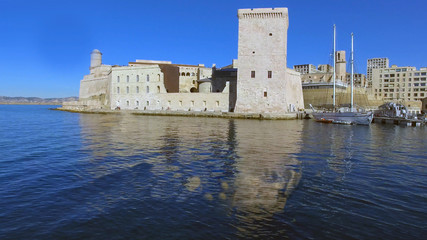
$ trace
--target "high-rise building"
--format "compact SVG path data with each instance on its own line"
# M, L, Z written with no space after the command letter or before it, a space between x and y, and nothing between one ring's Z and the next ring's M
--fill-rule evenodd
M372 69L378 69L385 68L389 68L389 59L387 58L372 58L367 60L367 87L372 87Z

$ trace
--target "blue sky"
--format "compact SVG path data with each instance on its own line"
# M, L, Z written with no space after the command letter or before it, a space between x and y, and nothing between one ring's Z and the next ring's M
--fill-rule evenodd
M285 7L289 9L290 26L288 30L288 67L298 64L312 63L316 65L330 62L329 54L332 50L332 25L337 24L337 42L338 50L350 50L350 32L355 33L355 59L357 72L366 73L366 62L368 58L379 57L389 57L391 65L427 67L427 0L230 0L203 1L199 0L139 1L113 0L36 1L0 0L0 96L18 96L57 97L78 96L79 83L83 76L89 72L90 52L97 47L103 54L103 63L123 65L136 59L168 60L174 63L191 64L205 63L208 67L215 63L220 67L230 64L233 59L237 58L237 39L238 29L237 8Z

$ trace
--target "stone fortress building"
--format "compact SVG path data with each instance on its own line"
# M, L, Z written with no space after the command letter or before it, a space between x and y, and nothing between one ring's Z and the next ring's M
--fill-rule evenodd
M64 103L63 109L92 110L107 109L193 111L212 111L246 113L262 113L285 114L304 108L300 74L286 67L288 12L287 8L266 8L264 9L242 9L238 10L239 26L238 59L233 60L233 64L222 68L206 67L202 64L192 65L174 64L168 61L135 60L126 66L106 65L102 63L102 53L95 49L91 54L90 74L84 76L80 83L79 101Z

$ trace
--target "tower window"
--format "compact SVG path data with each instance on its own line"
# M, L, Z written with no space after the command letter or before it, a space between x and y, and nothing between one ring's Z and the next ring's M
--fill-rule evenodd
M268 71L268 78L272 78L272 71Z
M139 93L139 86L137 86L136 89L136 93Z
M117 87L117 93L120 94L120 87Z
M146 89L146 93L149 93L149 86L147 86Z
M126 79L128 83L129 81L129 75L127 75L127 79Z
M267 91L264 91L264 97L267 97Z
M150 77L147 73L146 81L149 82L150 78Z
M127 85L126 89L126 93L129 93L129 87Z
M136 81L139 82L139 75L136 76Z
M120 82L120 76L117 76L117 82Z
M255 71L251 71L251 78L255 78Z

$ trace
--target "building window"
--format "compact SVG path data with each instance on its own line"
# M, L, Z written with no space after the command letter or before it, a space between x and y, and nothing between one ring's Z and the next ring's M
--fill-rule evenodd
M274 34L270 33L269 32L269 36L272 36Z
M149 82L150 78L149 74L147 74L146 79L147 82Z
M136 93L139 93L139 86L137 86L136 89Z
M187 71L186 76L190 76L190 73L188 72Z
M157 81L160 81L160 74L158 74L157 77Z
M117 76L117 82L120 82L120 76Z
M129 82L129 75L127 75L126 81Z
M117 93L120 94L120 87L117 87Z
M139 106L139 101L136 101L136 105Z
M126 101L126 105L129 106L130 105L129 101Z
M157 93L160 93L160 86L157 86Z
M146 93L149 93L149 86L147 86L146 89Z
M149 101L146 101L146 105L149 106Z
M136 82L139 82L139 75L137 75L136 78Z
M267 91L264 91L264 97L267 97Z
M183 72L182 71L181 76L185 76L185 72Z
M251 78L255 78L255 71L251 71Z
M129 87L127 85L126 90L127 95L129 92Z
M219 103L220 105L219 101L216 101L216 107L219 107Z
M272 71L268 71L268 78L272 78Z
M194 101L191 101L191 105L193 108L194 104Z
M179 106L182 106L182 100L179 101Z

